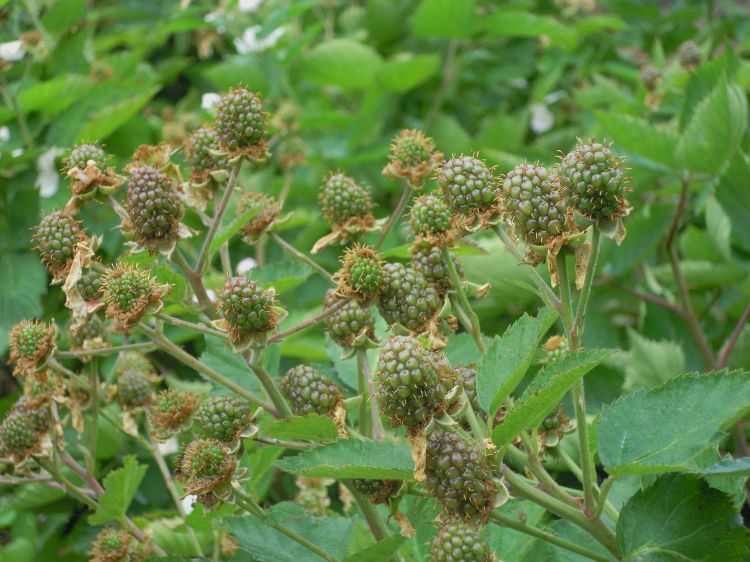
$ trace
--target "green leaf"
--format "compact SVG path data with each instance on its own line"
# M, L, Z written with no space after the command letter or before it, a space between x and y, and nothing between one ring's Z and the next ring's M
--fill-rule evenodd
M568 49L575 47L578 41L575 31L570 27L550 17L537 15L529 12L503 9L481 18L478 25L479 29L494 37L514 37L547 38L552 45Z
M281 523L336 558L342 558L346 555L357 520L350 517L316 517L300 506L288 503L280 503L267 511L270 520ZM248 516L227 518L226 522L239 542L240 548L251 554L253 560L260 562L298 562L305 561L315 562L325 560L256 517Z
M705 480L693 475L666 475L661 477L650 487L635 494L622 509L617 525L617 544L626 561L653 562L689 561L702 562L723 562L731 560L742 560L747 553L748 539L729 497L724 493L709 487Z
M703 374L693 374L676 377L649 391L639 390L604 407L596 424L599 457L609 473L616 475L651 474L684 470L691 466L691 461L702 451L720 439L718 432L726 428L750 408L750 378L745 371L725 371Z
M723 80L697 106L679 141L678 148L681 164L686 168L697 173L717 174L736 149L745 132L747 117L747 102L744 92L736 85Z
M104 479L103 484L106 492L101 496L96 512L87 519L91 525L98 525L121 519L125 514L147 470L147 466L138 464L135 456L130 455L123 458L123 467L110 472Z
M689 287L693 290L709 288L714 288L744 280L748 274L737 262L725 263L717 263L713 261L691 260L684 260L681 265L684 278ZM670 264L663 264L651 270L654 275L659 282L665 284L674 284L674 275Z
M212 336L206 336L206 347L200 357L200 361L242 387L255 393L262 393L258 380L245 362L241 354L233 352L224 339ZM216 393L223 394L232 392L223 386L205 377L213 384Z
M706 226L709 234L722 256L726 261L731 260L731 249L730 245L731 229L731 223L729 217L714 195L710 195L707 199L706 204Z
M684 130L700 102L713 91L717 84L726 79L733 80L739 67L739 62L732 49L726 49L722 55L712 60L707 61L692 72L684 94L685 103L680 118L680 130Z
M391 534L384 539L369 546L347 557L344 562L380 562L391 559L391 556L397 552L401 545L405 542L406 538L400 534Z
M208 260L217 252L221 246L237 233L252 219L263 209L263 204L258 201L249 201L251 207L236 217L226 226L217 233L211 242L208 253Z
M603 558L607 559L611 556L605 548L581 528L566 520L556 520L541 527L546 531L560 538L598 553ZM519 562L590 562L588 558L561 548L539 539L534 542L531 549L522 557L518 558Z
M650 205L629 216L627 221L628 235L620 246L610 245L611 251L607 254L608 272L614 278L619 277L641 264L648 256L652 255L656 248L661 243L674 215L674 207L671 203L662 205Z
M574 383L611 354L610 350L594 349L567 353L559 359L548 365L537 374L501 424L497 425L493 432L493 441L500 447L509 444L522 430L539 426L548 414L554 409Z
M85 15L87 10L87 5L86 0L58 0L53 3L42 18L42 24L46 31L55 35L59 35L66 31L71 27L81 21Z
M747 195L747 187L750 183L750 167L745 156L738 151L730 161L728 166L723 172L715 192L716 198L728 216L731 223L731 233L732 241L746 252L750 252L750 199Z
M372 47L347 39L334 39L318 45L312 49L304 60L302 66L302 73L305 78L313 82L324 85L338 86L345 89L360 89L369 87L380 70L383 64L382 58Z
M263 436L278 439L289 440L326 441L331 442L337 440L337 429L331 417L315 414L306 416L292 416L287 418L276 420L267 425L263 426L261 432Z
M312 268L307 264L299 260L286 256L284 258L266 265L254 268L251 273L251 277L265 288L269 288L273 287L277 293L283 293L297 287L306 281L312 273Z
M0 277L3 281L3 288L0 292L0 353L4 353L8 343L7 335L13 325L25 318L39 316L42 312L40 300L42 295L46 292L47 278L45 270L39 262L38 257L30 253L11 253L1 252L0 257Z
M557 314L549 308L543 308L535 318L525 314L506 330L502 337L495 338L482 358L477 368L477 393L482 407L488 414L493 415L505 399L510 395L520 382L530 365L543 337L557 318Z
M76 142L83 142L95 139L105 139L118 128L124 124L147 104L150 100L161 88L157 86L148 89L145 93L131 97L104 107L89 116L83 127L77 135Z
M424 82L436 73L440 66L440 58L436 55L402 53L385 63L378 75L379 82L385 89L394 92L406 92Z
M750 457L734 458L728 457L706 468L697 469L695 472L705 476L750 476Z
M678 142L678 137L674 132L663 127L658 127L647 122L642 119L619 113L606 113L596 112L597 117L608 139L614 141L619 149L623 149L645 161L655 164L657 168L674 170L677 166L675 159L675 148Z
M452 0L422 0L414 13L413 20L414 31L416 35L427 37L460 38L466 38L470 36L473 30L475 18L474 10L475 0L463 0L459 2Z
M286 472L311 477L384 479L412 479L414 467L409 447L405 445L387 441L378 442L349 439L303 452L296 456L282 459L275 463L278 468Z
M452 365L464 365L475 364L481 359L482 355L476 343L471 335L465 332L458 334L449 340L447 347L443 350L447 356ZM488 344L492 344L485 336L485 340Z
M685 366L685 358L682 348L676 343L665 340L656 341L645 338L633 330L628 331L631 347L624 362L625 376L623 389L628 392L641 388L649 388L665 382L669 378L683 373Z

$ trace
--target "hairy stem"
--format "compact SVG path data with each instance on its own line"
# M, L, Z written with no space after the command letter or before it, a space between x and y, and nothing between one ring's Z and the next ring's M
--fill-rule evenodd
M243 159L239 159L237 163L233 164L230 169L226 187L222 198L218 206L214 211L214 216L205 239L202 246L193 272L200 277L206 271L208 256L211 244L218 229L221 224L223 215L227 208L233 192L238 180Z
M182 253L177 248L172 255L172 261L180 270L192 289L204 314L212 319L216 319L218 315L215 308L208 295L202 280L201 275L192 270Z
M247 400L254 405L262 407L273 415L277 416L276 410L270 403L266 402L206 365L169 340L166 336L140 323L137 329L153 340L160 349L186 365L201 373L210 379L228 388Z
M595 227L592 233L590 255L585 275L583 286L580 293L574 324L570 334L570 343L571 349L578 349L582 338L585 324L585 318L596 268L599 252L600 234L599 229Z
M128 344L118 346L106 347L93 349L65 351L55 351L55 356L62 358L72 358L93 357L104 356L127 351L139 351L144 353L155 350L157 346L152 342L142 342L138 343Z
M226 339L228 338L227 333L209 327L204 324L191 322L163 313L158 313L153 316L172 325L185 328L194 331L209 335Z
M89 472L94 473L94 469L96 462L96 453L99 406L99 386L98 361L96 358L92 358L89 365L89 382L91 397L90 419L88 441L88 464L87 468Z
M512 457L521 463L532 473L547 492L558 500L573 507L577 507L575 503L571 498L555 481L541 464L538 458L529 452L525 455L519 449L512 445L509 445L508 450Z
M381 233L380 237L375 245L375 249L380 249L385 241L392 228L397 224L403 214L410 199L412 191L412 189L408 181L405 181L401 197L395 209L389 218Z
M328 281L333 283L331 274L311 258L295 248L273 231L270 236L280 247L295 257L311 267Z
M279 342L288 336L312 326L316 324L329 315L343 307L352 299L348 298L344 298L310 318L294 326L270 336L267 341L268 344Z
M260 357L254 357L249 353L245 353L244 357L247 364L255 374L261 384L270 398L274 405L275 409L281 417L288 417L292 416L292 412L286 400L276 386L272 378L263 367L261 363Z
M748 303L744 310L731 335L720 354L716 362L715 369L718 370L725 368L732 351L736 344L750 316L750 303Z
M373 438L373 425L374 417L370 415L375 406L371 403L371 399L369 389L369 377L366 350L360 346L357 350L358 391L361 398L359 409L359 430L361 434L368 438Z
M481 329L478 317L471 306L462 284L451 255L447 248L442 248L442 256L449 273L453 287L458 298L460 304L470 321L471 325L471 334L479 349L483 354L487 350L486 345L482 337Z

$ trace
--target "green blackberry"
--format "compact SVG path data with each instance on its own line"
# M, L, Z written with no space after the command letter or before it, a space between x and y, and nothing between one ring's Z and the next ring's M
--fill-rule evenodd
M361 300L367 300L378 292L383 282L383 268L379 253L368 246L355 245L346 251L342 260L343 267L336 275L339 285L338 289L341 294L348 296L352 296Z
M559 358L571 349L570 348L566 336L560 335L554 335L549 338L542 347L545 355L545 359L550 360L554 360Z
M428 284L433 285L443 294L453 287L452 281L441 250L439 247L426 243L416 243L411 247L413 269L424 276ZM455 267L460 276L462 272L460 262L451 255Z
M494 506L495 490L491 470L483 449L477 444L450 432L440 431L430 436L427 447L426 476L425 484L429 492L451 513L465 518L486 517Z
M149 411L149 419L157 433L170 433L187 426L191 420L200 403L200 396L192 392L168 389L160 392L151 403Z
M309 366L299 365L288 371L282 379L280 385L281 392L290 402L294 414L303 416L315 413L325 415L329 415L333 413L337 405L343 400L342 390L334 383Z
M14 374L24 374L44 364L54 349L57 330L55 325L39 321L26 319L13 326L9 334L10 363L14 364Z
M157 286L147 272L134 265L121 263L109 268L103 278L101 292L103 300L106 306L105 312L107 317L116 320L126 329L135 324L145 313L150 305L158 303L166 288Z
M451 223L452 215L450 209L443 199L435 195L429 194L421 196L415 200L411 208L409 220L411 229L417 237L431 237L443 235L451 230L452 222Z
M409 179L414 186L420 186L423 179L427 176L442 157L442 154L436 153L434 141L419 130L402 130L392 141L388 164L382 172L386 175L392 177L401 177Z
M216 129L221 147L230 152L236 152L249 147L259 145L265 136L267 123L267 115L263 108L263 104L259 95L245 88L236 88L223 95L217 106L215 121Z
M662 79L662 74L659 69L651 65L644 65L640 70L640 79L642 83L649 92L654 91Z
M495 205L498 192L498 186L492 170L484 161L472 156L460 156L451 159L441 165L437 170L437 180L441 187L444 196L448 204L454 211L463 212L478 210L487 210Z
M39 434L47 431L50 426L50 409L48 400L39 402L36 393L25 388L25 394L18 399L9 412L8 417L13 416L21 416L25 417L25 425Z
M374 374L378 387L378 399L383 413L388 416L393 426L403 425L409 429L417 429L424 425L435 415L439 414L444 407L445 394L443 385L430 354L419 342L416 338L409 336L393 336L381 349L378 371Z
M378 300L378 309L385 320L389 325L400 323L409 330L415 332L423 330L442 308L442 302L436 289L429 285L423 274L410 267L406 267L399 263L388 263L383 266L384 278Z
M87 167L89 162L92 162L94 166L101 171L105 171L108 166L108 154L97 144L80 144L73 148L65 160L65 164L66 170L70 170L76 168L83 170Z
M221 442L211 439L197 439L188 444L179 462L179 472L184 483L186 494L206 494L228 483L238 463L234 457Z
M281 208L278 202L273 198L265 194L258 192L249 192L243 194L240 198L237 205L237 213L240 215L251 209L259 208L259 210L242 228L242 232L251 237L256 237L265 232L274 222L280 213Z
M146 377L152 377L156 375L156 371L153 365L146 355L137 351L126 351L119 354L115 363L114 370L118 375L130 370L138 373Z
M227 279L218 297L219 308L228 325L229 332L235 342L244 339L249 336L256 336L265 334L276 326L276 322L274 310L274 291L261 289L253 280L241 275Z
M120 374L117 380L117 387L116 398L118 403L126 409L132 409L149 405L153 397L153 393L150 382L147 377L135 370L126 370Z
M176 240L181 210L181 203L172 181L167 175L150 165L142 165L132 169L125 204L129 223L139 240L149 245L158 245L162 243L169 243Z
M102 341L106 340L106 333L101 319L96 315L92 315L86 319L82 323L75 326L70 326L69 331L74 347L82 348L86 342L90 342L100 337Z
M357 337L364 333L373 338L375 321L369 305L364 305L353 299L339 309L323 318L323 323L326 331L335 342L344 347L352 346ZM340 300L334 289L329 289L326 294L323 305L327 308L332 306Z
M560 179L557 175L551 174L542 165L525 163L517 166L505 176L502 188L502 200L510 221L514 226L515 230L528 244L545 245L551 240L563 233L566 209L564 205Z
M561 163L561 171L567 181L566 192L568 204L574 207L584 215L598 221L614 219L621 215L626 203L624 197L626 178L621 168L621 159L614 155L609 144L598 143L593 140L589 143L580 143L574 150L564 157Z
M77 286L79 292L84 300L89 301L95 301L101 298L100 290L102 286L102 276L94 267L88 267L82 271L81 277L78 281Z
M381 480L355 479L351 481L355 489L367 497L372 504L386 504L392 495L398 488L400 482L395 480Z
M373 205L370 194L367 190L359 185L352 179L339 172L336 172L326 177L319 193L319 200L323 216L335 223L344 223L353 218L364 217L368 216Z
M460 366L456 368L459 379L475 414L479 417L485 418L486 416L483 411L479 402L476 385L476 369L472 366Z
M194 421L198 431L201 436L219 441L228 443L232 442L251 424L252 416L250 405L244 400L230 396L218 396L205 399L200 405L195 415Z
M492 562L494 558L488 545L483 541L480 530L475 526L459 520L451 520L442 524L438 532L433 539L431 546L431 554L433 562Z
M203 179L208 179L207 172L224 169L228 168L228 162L226 156L218 156L214 153L220 150L219 142L219 138L215 128L208 126L204 126L194 130L187 142L188 161L192 168L194 174L201 175Z
M64 210L50 213L44 217L35 228L32 240L35 244L34 248L38 253L43 264L55 278L62 278L68 273L76 251L76 245L87 238L81 226L81 221L76 220L68 211Z
M125 531L118 531L112 528L104 528L96 537L92 544L91 557L90 562L133 562L142 559L139 544L132 536Z
M7 457L23 457L37 447L41 433L45 431L46 427L40 428L41 419L36 415L22 409L20 410L12 410L0 424L0 456Z
M686 70L691 70L701 65L703 56L701 50L695 42L688 40L681 44L678 50L678 58L680 63Z

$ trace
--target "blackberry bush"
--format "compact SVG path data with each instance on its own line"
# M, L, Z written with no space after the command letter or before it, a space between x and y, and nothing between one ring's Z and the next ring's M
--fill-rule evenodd
M443 196L453 211L468 214L490 210L497 204L498 183L493 174L493 170L483 161L473 156L454 157L440 165L437 169L437 180L442 190Z
M191 179L197 183L201 183L210 180L210 172L214 171L227 169L228 165L227 157L216 154L220 151L219 136L215 128L210 126L204 126L196 129L190 136L187 143L187 150L188 158L191 168Z
M68 210L54 212L46 215L34 230L33 242L42 262L55 280L61 280L68 274L79 244L87 240L81 221L75 219Z
M451 210L442 198L432 194L421 196L415 200L410 210L409 223L414 234L418 240L424 240L429 243L443 245L451 241L453 234Z
M322 215L334 223L344 223L355 219L365 220L369 218L373 204L369 192L354 181L340 172L335 172L326 177L319 193L319 199Z
M369 247L356 245L346 251L342 260L343 267L336 275L339 293L346 296L351 296L359 300L366 301L378 294L383 283L383 264L378 252Z
M442 305L438 291L433 287L429 285L423 274L410 267L406 267L399 263L388 263L383 266L384 279L377 303L379 311L388 324L400 324L412 332L420 332L425 330L430 321L434 319Z
M323 319L325 330L336 343L344 347L351 347L360 336L365 336L369 338L374 338L375 320L369 305L363 304L355 300L351 300ZM337 297L335 289L328 289L324 301L324 306L331 307L340 301L342 297Z
M267 114L264 109L260 96L246 88L236 88L223 95L216 108L215 125L221 147L232 155L242 154L257 158L262 157L266 151L264 138L266 133L267 121Z
M182 210L181 203L172 180L165 173L150 165L141 165L133 168L130 173L130 177L125 205L128 215L127 227L133 230L137 241L147 246L152 253L171 245L176 241L178 234L179 222Z
M109 268L103 278L101 291L103 300L106 306L105 311L107 317L115 320L122 328L127 330L138 322L148 310L157 311L161 306L161 298L168 288L164 286L158 286L150 276L148 272L136 266L122 263Z
M259 287L255 282L244 275L228 278L218 296L218 305L233 342L239 342L252 338L258 338L266 334L276 326L276 314L274 310L274 300L275 294L272 289L266 290Z

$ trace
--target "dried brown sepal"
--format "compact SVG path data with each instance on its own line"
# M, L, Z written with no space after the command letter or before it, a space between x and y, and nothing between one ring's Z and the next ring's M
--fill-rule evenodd
M383 280L382 268L383 262L379 252L372 247L357 244L347 249L341 259L342 267L334 274L333 279L337 284L336 291L337 296L344 298L350 297L362 302L370 300L377 295ZM363 274L368 279L362 279Z
M425 434L424 427L408 430L408 439L411 450L411 455L414 465L413 477L416 482L423 482L426 478L426 458L427 438Z
M9 361L14 367L13 373L15 376L24 375L34 371L43 366L54 351L57 332L57 326L53 323L46 323L38 320L26 319L13 326L9 334L9 346L10 350Z
M258 192L249 192L243 194L237 204L237 211L240 215L253 208L259 207L259 211L242 227L242 231L250 240L254 240L267 231L274 223L280 214L281 208L277 201L273 198L265 194Z
M330 233L320 238L314 245L311 251L312 254L316 254L326 247L335 244L345 244L360 237L365 234L375 232L379 230L378 222L370 213L364 216L351 217L344 222L332 224Z
M162 142L157 145L139 145L131 157L131 162L123 170L129 173L134 169L145 165L149 165L160 170L168 166L170 162L170 158L173 152L173 148L166 142Z
M196 439L187 445L178 462L179 476L185 488L184 495L202 495L213 492L230 483L237 466L237 461L226 446L219 441L208 439ZM217 453L216 464L208 467L202 462L201 457L208 449Z
M152 434L158 440L163 441L190 425L193 415L200 405L201 397L197 393L168 389L160 392L151 403L148 411L149 419L153 429Z

